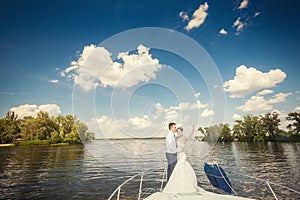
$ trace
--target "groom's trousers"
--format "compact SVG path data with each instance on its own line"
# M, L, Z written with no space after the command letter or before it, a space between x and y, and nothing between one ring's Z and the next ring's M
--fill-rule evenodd
M177 156L176 152L175 154L170 153L166 153L167 162L168 162L167 177L167 181L168 181L174 169L177 162Z

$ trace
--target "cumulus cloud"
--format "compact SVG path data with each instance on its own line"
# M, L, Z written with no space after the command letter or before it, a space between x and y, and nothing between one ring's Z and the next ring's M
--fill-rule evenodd
M241 119L242 117L238 114L233 114L232 118L235 119Z
M179 116L177 112L175 111L177 110L167 109L165 111L165 120L168 121L175 121L178 117Z
M293 93L279 93L270 98L271 99L266 99L262 96L253 96L248 100L241 106L236 109L241 110L244 112L248 112L255 111L255 112L271 110L273 109L273 105L271 104L275 104L285 102L286 98L287 97Z
M294 110L296 111L300 111L300 106L297 106L297 108L296 106Z
M189 19L189 18L186 12L181 11L179 14L179 15L183 20L184 21L188 21Z
M275 92L273 90L265 89L267 90L263 90L257 93L256 95L258 96L262 96L267 94L271 94Z
M66 68L61 74L63 76L69 75L68 78L74 78L74 83L82 87L85 91L89 91L95 89L99 84L104 87L110 86L111 87L119 87L124 88L133 86L141 82L147 82L152 79L155 79L157 71L161 70L162 66L157 59L152 58L152 56L149 52L150 49L140 44L137 48L137 53L131 54L128 52L120 52L117 58L123 62L113 62L111 57L111 53L103 47L98 47L94 45L85 46L78 60L72 62L70 67ZM74 72L71 74L68 73Z
M51 83L56 83L60 82L56 79L57 80L50 80Z
M208 106L208 104L205 104L201 103L198 99L195 103L191 104L189 108L191 109L189 110L192 110L204 108Z
M155 113L153 117L155 121L157 119L162 115L160 114L164 113L164 108L160 103L156 103L155 108Z
M187 26L184 28L189 31L190 30L194 28L196 28L203 24L206 19L207 15L208 15L207 11L209 6L208 5L206 1L203 5L200 5L198 9L194 12L192 17L193 17L189 22Z
M145 115L141 117L134 117L127 119L116 119L103 115L98 118L92 119L86 123L89 127L91 131L92 129L96 134L96 138L134 138L138 137L138 138L142 137L165 136L168 129L166 124L160 123L162 122L157 122L151 121L149 117Z
M229 33L223 28L218 32L223 35L227 35Z
M245 26L245 22L244 24L241 20L241 17L237 17L239 18L234 21L236 22L234 22L232 27L237 27L237 32L238 34L241 30L242 32L242 30Z
M133 127L142 128L146 128L150 126L151 124L150 118L146 115L142 116L144 117L136 117L132 118L129 120L130 124L134 125L133 126Z
M9 110L16 113L20 119L24 118L25 116L29 116L36 117L37 113L41 111L46 112L48 112L50 116L55 116L60 114L61 112L60 108L58 105L54 104L47 104L38 106L34 104L25 104L17 107L13 107Z
M273 106L269 104L268 103L266 99L265 100L263 96L252 96L250 99L245 102L245 104L237 108L239 110L241 110L245 112L254 111L263 111L272 110L273 108Z
M215 114L214 111L206 109L202 112L201 117L210 117L214 115Z
M96 137L100 138L107 137L137 137L154 136L152 135L161 136L165 136L167 128L167 124L172 121L176 122L180 124L190 123L191 120L195 120L196 112L190 110L201 107L201 108L208 106L199 102L192 103L184 102L180 103L176 106L171 106L165 109L160 103L156 103L154 107L153 114L139 116L133 116L129 118L117 119L104 115L100 116L99 118L90 120L90 121L86 123L94 128L88 127L92 130L95 130L96 134ZM212 110L205 109L201 116L204 117L209 117L215 114ZM101 131L97 136L97 134L99 127Z
M195 93L195 97L197 98L200 97L200 93Z
M271 70L268 72L264 73L258 70L253 67L248 67L244 65L240 65L236 70L236 74L233 80L231 80L224 82L223 87L225 91L230 93L230 97L233 98L240 98L253 92L261 89L275 87L276 85L277 84L282 82L286 77L286 73L285 73L279 69Z
M192 110L204 108L208 106L208 104L205 104L201 103L198 99L195 103L183 102L179 103L179 105L177 106L172 106L168 109L175 110Z
M240 4L238 8L239 9L243 9L247 7L249 2L248 0L243 0Z
M279 93L275 95L270 99L269 99L268 103L273 104L285 102L286 97L290 96L292 93Z
M253 16L254 17L256 17L260 15L261 13L260 12L256 12Z

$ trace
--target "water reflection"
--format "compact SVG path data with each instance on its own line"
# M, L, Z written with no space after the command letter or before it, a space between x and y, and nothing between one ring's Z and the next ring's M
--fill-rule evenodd
M89 199L107 199L113 190L122 182L135 173L150 169L144 181L146 187L159 187L159 183L153 181L161 172L166 163L164 150L165 146L164 140L142 140L136 141L116 140L117 145L125 149L128 155L110 153L110 146L106 146L102 141L96 141L85 146L80 145L60 146L41 146L0 148L0 199L21 199L25 198L44 199L68 199L72 198ZM273 188L280 198L298 199L300 196L275 184L280 184L297 190L300 186L299 180L300 176L299 168L300 160L299 143L230 143L211 144L197 141L191 143L188 149L188 159L197 175L199 185L208 190L212 189L203 171L204 162L217 162L225 169L236 191L242 196L250 196L255 198L272 199L272 195L263 180L271 181ZM122 196L136 196L138 181L124 188Z

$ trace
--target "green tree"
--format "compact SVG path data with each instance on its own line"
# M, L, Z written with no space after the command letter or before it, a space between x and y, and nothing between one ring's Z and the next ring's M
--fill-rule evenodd
M280 131L279 127L280 123L279 114L276 112L271 113L273 114L269 113L268 113L263 116L261 114L260 118L261 120L264 133L264 137L265 136L269 135L272 139L273 138L277 135L278 135Z
M290 121L290 122L287 126L288 129L294 133L298 135L300 135L300 112L292 112L287 114L289 115L286 118L286 120Z
M243 117L243 120L236 120L236 124L234 125L233 132L235 136L238 136L238 139L242 141L264 141L265 138L261 121L258 116L247 115Z
M220 137L221 135L221 140L224 141L232 141L233 139L233 135L232 137L231 130L229 124L225 123L227 124L220 124L221 132Z
M41 111L37 113L37 117L35 119L36 126L37 128L36 132L39 140L46 140L51 138L51 133L58 130L58 125L55 123L54 118L50 118L49 113Z
M36 119L31 116L26 116L21 120L19 125L21 132L20 130L21 137L25 140L34 140L38 139L36 133L37 128L35 120Z
M19 137L20 135L19 121L17 120L17 116L13 111L9 111L3 119L1 119L0 124L1 122L0 129L1 133L0 134L0 142L3 143L9 143L13 142L15 138Z

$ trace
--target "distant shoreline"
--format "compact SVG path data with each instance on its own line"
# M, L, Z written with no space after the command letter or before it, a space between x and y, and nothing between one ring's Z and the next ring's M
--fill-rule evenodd
M144 137L139 138L135 138L131 137L133 138L97 138L94 140L146 140L150 139L148 140L159 139L164 139L167 137L150 137L142 138ZM200 136L195 136L196 139L201 139L204 137Z
M155 139L165 139L165 137L153 137L151 138L97 138L94 140L136 140L134 139L140 140Z
M0 147L10 147L17 146L15 144L0 144Z
M79 145L77 144L61 143L50 144L40 143L25 143L27 142L22 143L18 142L18 144L14 143L0 144L0 148L3 147L9 147L24 146L58 146L73 145Z

